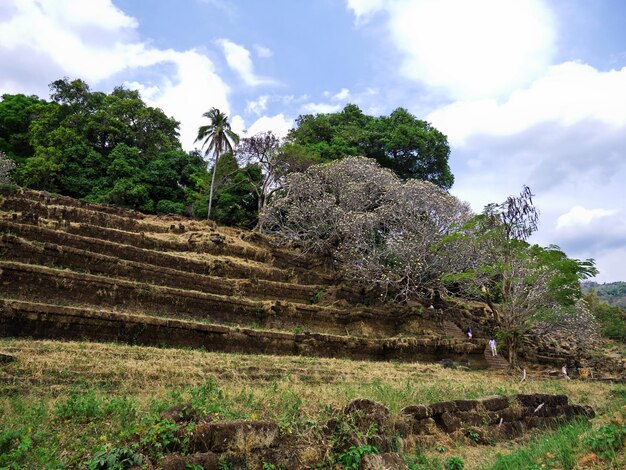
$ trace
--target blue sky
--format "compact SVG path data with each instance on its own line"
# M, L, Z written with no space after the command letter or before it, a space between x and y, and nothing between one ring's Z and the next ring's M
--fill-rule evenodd
M196 0L4 0L0 6L0 93L25 93L48 97L48 83L63 76L84 78L94 89L108 91L120 83L140 90L145 101L181 121L181 141L190 150L203 112L214 106L227 112L236 131L286 133L300 113L332 112L354 102L371 115L387 114L400 105L447 134L452 147L451 166L457 181L451 191L479 211L483 205L519 192L524 183L533 189L543 220L534 242L560 245L572 257L597 259L601 281L626 280L626 28L626 2L614 0Z

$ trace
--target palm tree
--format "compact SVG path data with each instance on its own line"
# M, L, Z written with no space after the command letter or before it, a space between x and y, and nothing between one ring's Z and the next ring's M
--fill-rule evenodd
M226 115L216 108L212 108L202 116L210 119L210 124L199 127L197 139L193 142L202 141L201 149L206 146L205 155L213 154L215 158L215 162L213 166L208 204L208 209L207 220L210 218L216 169L217 163L220 156L227 151L233 151L233 145L237 145L239 141L238 135L232 131Z

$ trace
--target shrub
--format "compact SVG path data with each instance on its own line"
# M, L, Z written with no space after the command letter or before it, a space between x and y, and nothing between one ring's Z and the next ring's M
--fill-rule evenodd
M143 462L143 457L130 449L126 448L111 448L111 449L98 452L93 457L87 464L87 468L90 470L121 470L139 465Z

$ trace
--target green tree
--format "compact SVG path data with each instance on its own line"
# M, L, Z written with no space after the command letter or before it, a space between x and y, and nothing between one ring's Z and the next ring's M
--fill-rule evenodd
M312 159L327 162L350 156L364 156L375 159L381 166L392 169L402 180L414 178L430 181L444 189L449 189L454 181L448 162L450 151L446 136L425 121L418 119L403 108L398 108L388 116L375 117L366 115L355 104L349 104L340 112L336 113L298 116L296 127L289 132L284 147L284 152L296 151L301 154L304 148Z
M196 140L202 142L201 148L205 148L205 155L213 155L215 159L215 163L213 166L208 203L207 219L210 219L216 170L220 155L227 151L233 151L233 145L237 145L239 141L237 134L232 131L226 115L216 108L212 108L202 116L209 119L210 123L199 128Z
M545 333L558 330L565 331L584 339L580 334L590 333L593 328L593 320L585 305L578 301L582 296L580 281L597 274L593 260L582 261L568 258L556 245L545 248L527 243L527 239L537 228L539 214L532 201L532 194L529 187L525 187L519 196L510 196L504 203L488 205L482 214L476 216L453 234L446 238L441 246L453 262L449 265L450 272L443 277L449 285L461 286L463 295L485 301L491 309L500 336L506 344L511 362L516 363L518 349L524 336L534 330Z
M46 103L35 96L28 96L21 94L14 95L4 94L0 103L0 151L2 151L10 158L14 160L18 163L22 163L25 159L34 155L34 149L30 143L29 127L32 121L37 115L41 105Z

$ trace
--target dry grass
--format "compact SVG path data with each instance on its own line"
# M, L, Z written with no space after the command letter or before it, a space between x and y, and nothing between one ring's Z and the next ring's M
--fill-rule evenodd
M435 364L416 363L372 362L290 356L262 356L205 352L196 350L167 349L109 344L1 339L0 351L16 356L17 361L0 369L3 383L18 377L16 387L23 393L39 394L44 393L63 394L66 388L91 383L110 387L120 394L157 398L178 387L198 385L213 377L225 393L238 393L244 389L260 392L277 385L292 390L303 398L302 411L311 416L328 406L341 407L354 397L363 396L382 401L395 412L407 404L432 402L440 400L482 397L487 395L541 392L567 394L572 402L588 404L599 410L607 405L609 385L589 382L534 378L531 373L527 382L519 383L518 379L502 373L445 369Z
M0 338L0 352L15 356L15 362L0 366L0 409L9 411L11 397L19 396L23 403L45 402L50 409L63 402L73 391L93 389L100 396L119 396L132 400L140 413L154 408L154 403L188 399L190 390L213 379L223 394L224 412L215 419L270 419L297 428L305 423L324 423L333 409L342 408L350 400L359 396L384 403L396 416L405 405L455 399L483 397L487 395L541 392L568 394L571 402L589 404L601 413L611 407L611 385L579 381L545 380L530 374L527 382L519 383L518 378L501 373L444 369L436 364L417 363L371 362L289 356L261 356L204 352L196 350L155 348L114 344L24 340ZM485 468L494 462L497 453L507 454L520 445L500 442L492 446L472 446L456 443L444 437L437 445L446 447L439 452L435 447L424 450L428 458L462 457L466 469ZM86 441L68 433L64 446L76 446L69 454L78 462L87 458L102 433L109 434L105 424L94 424ZM55 428L63 434L63 428Z

